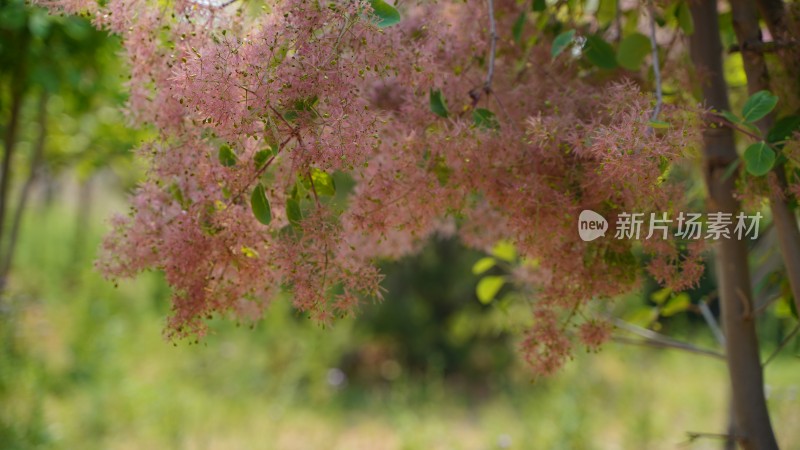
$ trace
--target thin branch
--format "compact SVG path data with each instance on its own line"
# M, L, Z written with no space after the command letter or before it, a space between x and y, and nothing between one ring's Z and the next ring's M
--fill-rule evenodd
M652 60L655 81L656 95L657 101L652 113L651 120L655 122L658 118L663 102L663 94L661 84L661 76L658 52L658 46L656 38L656 27L654 7L652 1L648 1L648 7L650 34L649 38L650 38L652 53Z
M742 127L735 123L729 120L720 113L714 112L712 111L707 114L722 120L718 120L715 122L730 128L736 131L738 131L750 137L755 140L759 141L763 139L762 137L755 133Z
M701 348L685 342L679 341L645 328L640 327L616 318L614 318L612 323L617 327L637 335L645 339L644 341L628 339L629 343L673 348L682 349L693 353L702 354L725 360L725 355L715 351Z
M699 303L699 308L702 315L715 337L718 343L724 348L725 348L726 343L724 334L718 324L716 320L710 310L707 303L704 301Z
M770 356L766 359L764 363L762 363L762 367L764 367L768 364L777 356L780 351L782 351L785 347L791 340L800 330L800 323L789 333Z
M712 357L720 360L725 361L725 356L721 353L710 350L703 349L686 344L665 342L654 340L629 338L621 336L614 336L610 339L615 342L632 345L637 345L658 348L671 348L685 351L691 353Z
M743 47L738 44L734 44L729 47L727 51L731 54L744 51L748 51L762 53L767 53L776 52L780 50L798 46L800 43L793 40L783 41L777 40L779 41L772 41L762 42L764 41L750 42L746 43Z
M726 433L718 433L696 432L687 432L689 443L691 443L701 438L726 439L734 438L735 440L739 441L743 439L743 436L731 435Z

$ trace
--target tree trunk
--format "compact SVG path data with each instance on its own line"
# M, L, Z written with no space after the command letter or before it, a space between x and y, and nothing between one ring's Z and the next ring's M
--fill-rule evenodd
M47 105L48 95L42 91L40 98L38 112L39 133L30 164L30 172L20 192L19 197L12 221L11 227L0 266L0 286L4 285L12 266L15 249L21 227L23 217L31 191L38 174L40 166L44 157L44 150L47 133Z
M784 194L786 184L785 170L782 164L777 164L773 172L777 177L777 185L771 185L769 199L774 223L777 233L780 251L796 306L800 311L800 232L795 215ZM769 74L763 53L756 50L762 42L761 30L758 21L758 11L753 0L731 0L734 29L738 40L748 84L748 90L751 94L763 90L770 90ZM763 137L767 135L774 122L774 114L770 113L756 123Z
M746 449L761 450L778 449L769 418L763 386L763 374L760 361L758 340L756 336L751 294L746 242L735 239L721 239L717 244L715 255L722 321L726 338L726 356L732 391L734 412L739 443ZM722 67L722 47L719 33L716 0L698 0L689 3L696 28L690 40L691 57L701 82L706 106L719 110L729 109L727 90ZM735 177L725 177L725 170L738 159L731 129L723 127L710 127L704 131L704 176L708 192L708 212L722 212L736 215L740 210L740 205L734 196Z

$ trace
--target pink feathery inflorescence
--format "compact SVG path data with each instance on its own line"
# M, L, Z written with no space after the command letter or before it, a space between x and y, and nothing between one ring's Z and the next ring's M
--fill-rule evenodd
M535 45L528 54L511 44L498 53L490 90L484 88L488 47L487 12L480 3L454 1L426 2L407 7L399 24L381 29L369 20L370 1L273 1L258 15L247 14L245 5L220 7L187 1L113 0L93 9L96 24L121 36L131 73L127 111L131 122L154 124L160 135L139 149L140 158L149 162L147 177L134 193L130 215L115 217L97 266L109 277L127 277L151 268L163 271L174 292L173 313L166 328L171 336L203 335L207 317L230 312L246 320L257 319L281 289L292 292L295 306L323 323L353 311L364 297L379 297L381 276L374 263L379 258L395 258L414 252L434 233L457 234L467 245L487 251L500 240L512 241L522 260L538 262L512 271L515 282L534 291L533 323L521 346L535 371L551 374L569 357L576 340L594 349L610 335L606 323L590 321L572 326L569 321L590 302L628 292L641 278L630 241L607 239L585 244L577 238L576 217L586 208L610 217L619 212L674 212L680 205L681 187L662 182L662 164L677 160L697 139L690 116L667 105L661 117L672 126L654 133L648 124L653 100L630 81L608 81L600 88L583 80L568 60L552 61L548 45ZM675 242L669 240L642 245L651 258L648 269L658 281L679 289L694 286L701 274L700 245L682 253ZM308 193L300 220L289 216L300 181L315 171L348 173L356 183L343 209ZM248 200L256 184L263 182L272 213L268 225L256 220ZM497 1L498 30L510 30L515 2ZM499 126L474 126L475 108L492 108ZM440 90L450 112L445 119L431 112L430 92ZM223 146L235 155L235 164L221 164L217 154ZM53 4L74 11L81 6Z

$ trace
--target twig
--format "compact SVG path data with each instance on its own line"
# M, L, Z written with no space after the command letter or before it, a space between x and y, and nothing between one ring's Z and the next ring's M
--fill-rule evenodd
M742 436L732 436L727 433L718 433L696 432L687 432L689 443L693 442L700 438L728 439L732 437L738 441L742 439Z
M765 42L761 41L755 42L748 42L743 47L737 44L731 45L727 50L729 54L746 51L765 53L775 52L787 48L798 46L799 42L792 40L788 41L771 41Z
M762 368L768 364L776 357L779 352L783 350L783 349L800 330L800 325L797 325L784 339L770 356L766 359L764 363L762 363Z
M706 302L704 301L699 303L699 308L702 315L720 345L725 349L726 343L724 333L723 333Z
M735 130L741 132L754 139L759 141L763 139L762 137L757 134L753 133L752 131L748 130L729 120L720 113L715 112L711 111L708 114L722 120L716 122Z
M648 329L637 326L614 317L613 322L615 326L644 338L644 341L640 340L622 338L620 342L625 341L628 343L643 345L648 345L658 347L664 347L675 348L685 350L693 353L702 354L725 360L725 355L719 352L698 347L688 343L676 340Z
M686 344L665 342L645 339L636 339L619 336L614 336L610 339L615 342L632 345L637 345L658 348L671 348L685 351L692 353L712 357L724 361L725 357L723 354L710 350L703 349Z
M655 81L656 97L657 101L652 113L651 120L655 122L658 118L663 102L663 94L661 84L661 77L658 53L658 46L656 38L656 32L655 13L652 0L648 2L648 7L650 31L650 38L652 53L652 60Z

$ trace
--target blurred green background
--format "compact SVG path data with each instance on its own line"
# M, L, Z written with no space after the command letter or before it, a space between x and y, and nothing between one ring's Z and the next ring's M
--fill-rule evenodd
M340 320L325 330L295 312L288 301L275 301L264 320L251 327L215 319L210 335L200 344L166 342L161 332L169 309L169 290L159 274L149 273L115 287L92 268L95 254L110 213L125 210L125 197L142 173L129 152L149 131L128 129L119 108L124 102L125 67L117 59L118 43L79 18L51 17L16 0L0 0L0 124L5 156L11 151L7 210L0 255L5 262L12 241L15 245L0 303L0 449L613 449L720 448L720 441L703 437L690 443L686 432L721 433L727 425L727 380L724 362L681 352L610 343L598 354L580 353L555 377L534 380L515 348L529 313L526 303L511 290L487 306L477 300L472 265L484 255L464 249L451 239L434 241L419 255L384 266L388 294L384 303L364 305L358 318ZM679 299L651 284L613 304L612 314L707 348L717 348L712 333L692 305L713 294L713 279L706 277L701 287ZM786 448L800 442L796 340L766 368L769 398L778 437ZM797 322L783 301L760 318L765 358ZM760 286L765 292L782 284L766 271ZM9 139L15 107L19 118L14 139ZM664 309L672 301L674 312Z

